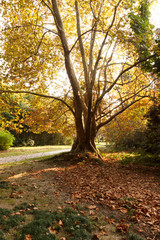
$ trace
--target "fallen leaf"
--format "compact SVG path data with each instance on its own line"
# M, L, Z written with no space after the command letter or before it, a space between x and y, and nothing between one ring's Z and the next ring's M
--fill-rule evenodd
M95 215L97 213L95 211L91 210L89 212L90 215Z
M112 218L108 220L109 224L114 224L115 220L115 219Z
M55 234L55 235L59 232L55 230L54 227L49 227L48 229L51 234Z
M59 223L57 223L61 226L63 226L64 225L62 221L63 220L59 220Z
M118 230L122 233L127 233L129 229L129 224L127 224L121 223L117 225L116 228Z
M11 214L13 216L18 215L22 215L22 213L20 212L16 212Z
M120 211L125 214L129 211L125 208L120 208Z
M96 205L90 205L89 207L88 205L88 209L96 209Z
M61 210L64 208L62 206L58 206L58 209Z
M29 234L27 235L26 235L24 240L33 240L32 236Z

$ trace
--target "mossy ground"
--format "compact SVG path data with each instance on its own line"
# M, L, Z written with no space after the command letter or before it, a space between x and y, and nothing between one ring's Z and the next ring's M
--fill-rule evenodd
M91 226L90 222L86 216L84 216L79 212L69 208L66 208L59 210L53 212L45 210L39 210L35 204L28 204L24 202L18 206L15 207L11 210L0 208L0 216L1 230L0 232L1 240L4 239L6 240L11 238L17 240L33 239L34 240L47 240L52 239L58 240L63 237L66 239L79 240L91 240Z

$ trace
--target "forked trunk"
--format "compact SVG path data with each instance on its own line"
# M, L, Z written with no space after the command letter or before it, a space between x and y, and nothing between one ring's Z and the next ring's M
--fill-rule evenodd
M77 153L82 152L80 153L90 152L97 153L96 145L95 144L94 139L88 139L84 138L83 140L78 138L78 136L77 136L72 146L72 150L70 151Z
M92 123L89 127L90 127L90 131L88 131L87 127L88 127L88 123L86 127L82 131L82 125L77 125L77 120L76 122L76 130L77 135L72 147L72 152L78 153L79 152L83 153L87 152L98 153L95 143L96 132L96 128L95 124L93 124L94 121L92 121Z

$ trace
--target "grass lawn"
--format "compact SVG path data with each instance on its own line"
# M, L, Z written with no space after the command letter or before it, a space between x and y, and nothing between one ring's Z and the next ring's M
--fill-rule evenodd
M56 145L54 146L41 146L25 147L13 147L5 151L0 151L0 158L14 156L29 154L32 154L42 152L42 153L45 152L50 152L58 150L69 149L72 147L68 145Z
M58 150L69 149L71 149L71 146L69 145L55 145L51 146L48 145L44 146L35 146L31 147L27 146L28 147L12 147L9 149L4 151L0 151L0 158L14 156L30 154L38 153L42 152L50 152ZM103 142L101 142L96 144L98 149L102 150L105 149L106 144Z

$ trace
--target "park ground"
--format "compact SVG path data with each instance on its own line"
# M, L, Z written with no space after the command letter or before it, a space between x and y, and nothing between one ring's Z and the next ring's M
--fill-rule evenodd
M90 154L83 155L79 154L75 156L70 153L61 154L56 156L47 158L21 161L23 162L0 165L0 219L4 220L0 227L0 233L4 239L11 240L19 239L34 240L32 233L26 233L22 239L21 230L24 226L33 221L33 213L30 208L34 208L35 211L42 210L49 212L58 211L62 212L66 207L78 211L78 215L80 214L87 217L91 223L92 228L91 237L83 239L118 240L138 240L142 239L153 240L160 240L160 159L156 156L147 155L136 153L123 152L113 153L102 153L103 161ZM58 224L60 228L55 230L52 225L48 228L50 233L53 233L58 239L67 240L73 237L63 230L63 221L59 220ZM26 218L18 224L11 224L11 228L5 228L5 222L11 221L10 216L22 216ZM9 215L5 214L8 208L12 213ZM76 227L79 227L78 222Z

